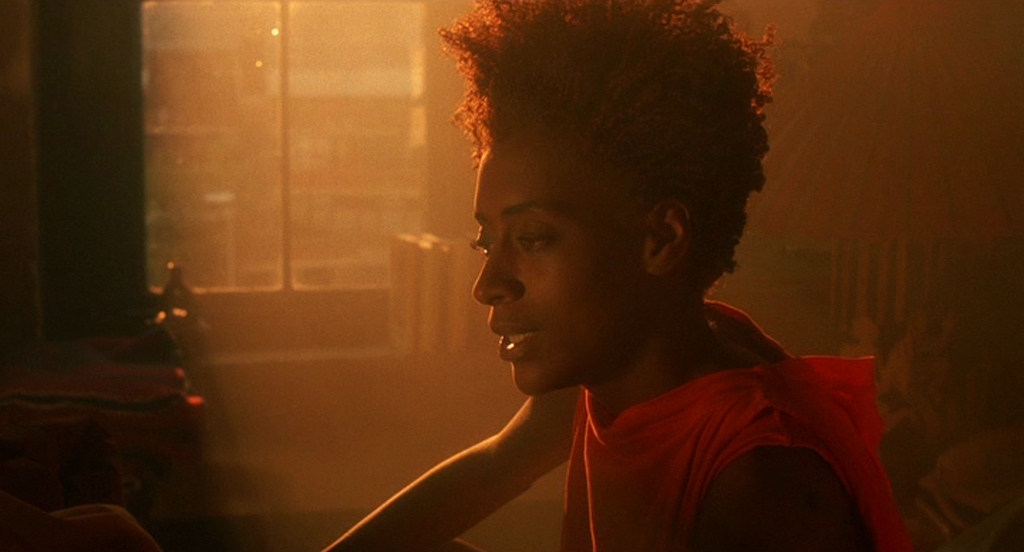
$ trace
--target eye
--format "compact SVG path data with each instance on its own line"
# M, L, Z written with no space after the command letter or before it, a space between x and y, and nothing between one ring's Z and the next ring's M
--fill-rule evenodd
M528 252L536 251L541 249L553 241L554 236L548 233L523 233L515 237L516 242L521 250Z

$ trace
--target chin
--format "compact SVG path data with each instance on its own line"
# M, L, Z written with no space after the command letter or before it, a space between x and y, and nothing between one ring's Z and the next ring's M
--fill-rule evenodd
M518 389L523 393L530 396L536 396L557 390L575 386L577 384L570 382L565 382L553 377L549 370L536 365L513 363L512 368L513 381Z

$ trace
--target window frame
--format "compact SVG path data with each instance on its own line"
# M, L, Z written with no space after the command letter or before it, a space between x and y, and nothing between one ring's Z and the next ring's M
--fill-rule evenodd
M288 156L283 154L282 179L284 241L283 248L282 285L275 289L220 289L198 290L195 297L197 309L207 326L213 362L235 359L254 353L278 354L289 351L300 354L304 351L319 350L344 355L366 351L394 351L388 325L390 291L387 286L372 288L296 288L293 284L289 238L291 230ZM437 51L431 52L430 38L436 38L435 30L447 24L470 7L468 0L420 1L425 10L424 22L428 53L425 62L424 90L420 102L425 108L427 121L426 174L423 196L423 231L443 235L470 237L474 228L471 213L472 190L475 178L468 142L450 121L462 91L462 84L451 61ZM288 75L285 41L280 47L282 52L281 133L281 152L287 152L290 145L286 95ZM285 26L289 4L308 0L235 0L243 2L275 2L280 4ZM182 3L190 0L144 0L155 3ZM344 3L363 2L368 0L315 0ZM152 286L149 292L159 293L159 286ZM371 0L385 3L396 0Z

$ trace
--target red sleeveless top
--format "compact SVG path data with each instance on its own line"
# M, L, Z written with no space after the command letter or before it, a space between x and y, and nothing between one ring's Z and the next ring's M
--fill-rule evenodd
M879 552L912 551L912 546L877 454L883 426L875 404L874 361L869 358L853 360L823 357L789 358L770 365L723 371L699 378L647 402L629 408L606 426L600 424L599 406L588 392L584 392L577 414L573 449L570 460L562 541L562 552L676 551L685 547L699 505L714 478L732 461L759 446L800 446L817 451L832 467L854 500ZM730 307L712 305L727 312L733 322L740 320ZM766 347L778 345L764 337ZM751 322L752 336L760 333Z

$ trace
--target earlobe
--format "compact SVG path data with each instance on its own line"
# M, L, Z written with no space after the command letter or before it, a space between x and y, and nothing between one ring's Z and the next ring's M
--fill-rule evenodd
M654 206L647 214L647 235L645 241L644 261L647 272L653 275L660 275L668 273L681 264L685 258L688 250L691 236L689 210L682 202L674 199L667 199Z

